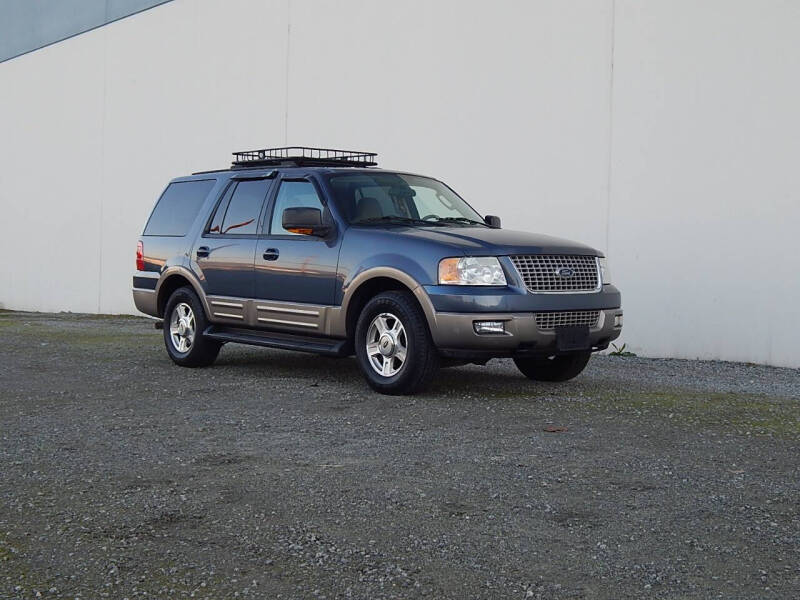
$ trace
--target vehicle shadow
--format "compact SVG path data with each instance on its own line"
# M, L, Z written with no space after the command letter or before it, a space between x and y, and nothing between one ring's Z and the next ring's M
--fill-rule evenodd
M368 387L354 357L336 358L296 352L239 346L224 349L211 369L224 369L228 374L250 377L272 377L305 380L316 385L339 386L348 392L359 391L373 393ZM570 382L555 385L527 380L509 361L494 360L486 366L474 365L451 366L440 369L430 387L417 396L448 396L509 398L539 396L550 396L567 392L574 384Z

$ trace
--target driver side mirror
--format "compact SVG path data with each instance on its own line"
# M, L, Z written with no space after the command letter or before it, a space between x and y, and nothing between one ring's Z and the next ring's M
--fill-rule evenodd
M500 217L492 215L486 215L484 219L486 224L493 228L501 228L501 222Z
M282 214L282 225L284 229L290 232L303 235L322 236L326 235L330 230L329 226L323 224L321 211L317 208L303 207L291 207L284 210Z

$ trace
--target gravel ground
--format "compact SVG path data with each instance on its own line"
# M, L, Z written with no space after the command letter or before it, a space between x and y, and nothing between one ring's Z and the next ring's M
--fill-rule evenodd
M0 329L0 598L438 598L800 598L800 373L796 370L727 363L594 357L584 375L563 385L529 383L507 361L443 370L430 392L412 397L385 397L369 392L353 361L227 345L213 368L193 370L172 366L151 323L143 319L1 312Z

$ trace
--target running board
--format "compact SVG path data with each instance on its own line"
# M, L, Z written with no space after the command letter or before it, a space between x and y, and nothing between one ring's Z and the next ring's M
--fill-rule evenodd
M348 356L348 340L331 339L276 332L271 332L238 328L223 327L216 325L211 325L204 330L203 335L216 341L237 343L289 350L307 352L332 356Z

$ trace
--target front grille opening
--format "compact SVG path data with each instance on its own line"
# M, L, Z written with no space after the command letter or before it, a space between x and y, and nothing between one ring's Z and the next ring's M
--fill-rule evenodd
M596 256L568 255L512 255L510 259L522 278L527 289L533 293L574 293L599 291L601 287L598 262Z
M597 326L600 314L600 310L588 310L586 311L567 311L557 312L535 313L535 318L538 329L545 331L552 331L557 327L565 326L584 325L592 328Z

